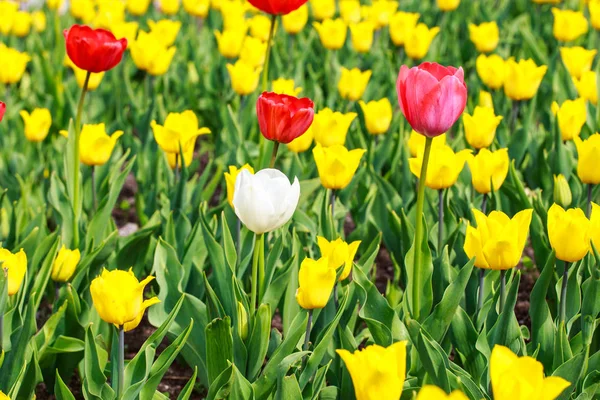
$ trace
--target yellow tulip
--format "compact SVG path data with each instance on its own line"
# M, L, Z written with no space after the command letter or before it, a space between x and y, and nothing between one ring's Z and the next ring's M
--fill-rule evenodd
M590 224L591 240L593 244L596 248L596 250L600 251L600 206L593 202L591 203L592 209L590 220ZM591 248L590 251L594 251Z
M223 21L223 26L225 30L236 29L241 29L247 27L247 23L244 10L240 2L236 0L230 1L224 1L221 7L221 13Z
M393 112L391 104L388 98L384 98L378 101L371 101L367 103L361 100L359 103L363 112L365 120L365 124L368 132L373 135L383 134L388 131L393 116Z
M308 21L308 6L305 4L296 10L288 14L282 16L282 23L285 31L289 34L296 34L300 32L305 26Z
M375 344L351 353L346 350L335 350L344 362L349 372L353 382L356 400L396 400L400 398L406 376L406 352L407 341L399 341L386 348Z
M12 24L12 34L16 36L21 38L26 36L30 33L32 22L32 18L31 14L25 11L19 11L14 14Z
M57 10L61 8L64 2L64 0L47 0L46 3L46 4L50 10Z
M259 14L251 18L249 22L250 30L250 34L255 38L259 39L264 42L268 40L270 32L271 26L271 19L265 15Z
M313 122L311 126L314 134L315 141L325 147L336 145L344 145L345 143L347 133L350 126L356 117L357 113L349 113L343 114L339 112L334 112L328 108L324 108L315 114Z
M247 95L252 93L257 89L261 69L249 65L241 60L239 60L234 64L227 64L227 69L229 73L233 89L238 95Z
M300 87L295 88L295 83L293 79L278 78L272 82L272 91L279 94L284 94L292 96L297 96L303 89Z
M22 53L15 49L6 46L0 42L0 83L7 84L13 84L20 81L25 71L27 64L31 59L27 53Z
M589 5L588 3L591 25L592 23L593 28L597 30L600 30L600 1L598 0L590 0Z
M479 149L489 147L493 142L497 128L503 118L502 116L496 116L494 112L493 108L476 106L476 107L472 115L465 113L463 115L463 122L466 139L470 146Z
M229 172L225 172L224 174L226 182L227 195L227 199L231 207L233 208L233 199L235 188L235 183L238 175L241 170L248 170L252 174L254 174L254 170L249 164L245 164L238 169L236 166L231 165L228 169Z
M131 270L127 271L119 270L108 271L104 269L101 274L92 281L90 288L93 304L101 319L108 323L113 324L118 327L123 326L125 331L129 331L136 328L139 324L146 309L152 305L161 301L156 297L144 301L143 291L146 285L154 279L152 275L139 282Z
M374 31L374 26L372 22L368 21L356 23L350 25L351 38L353 49L360 53L366 53L370 50L373 43Z
M299 287L296 293L296 300L301 307L308 310L323 308L327 305L336 280L336 269L330 266L327 258L322 258L315 260L306 257L302 262L300 266L298 281L299 281Z
M437 4L441 11L453 11L457 9L460 3L460 0L437 0Z
M110 30L114 24L125 22L125 4L120 0L102 0L97 3L98 9L92 24L94 27Z
M367 70L363 72L359 68L354 68L350 70L344 67L341 67L341 76L338 85L338 90L341 97L351 101L356 101L360 99L364 93L364 92L372 74L372 70Z
M599 104L598 103L597 80L596 73L593 71L588 71L583 73L581 79L573 78L573 82L578 92L579 96L590 102L595 105Z
M244 40L240 54L240 60L246 64L251 66L255 68L260 67L264 64L266 56L267 47L267 43L261 40L254 37L248 36Z
M568 262L575 262L581 260L588 252L590 248L590 239L591 231L590 222L586 217L583 211L578 208L572 208L565 211L562 207L557 204L553 204L548 212L547 221L548 233L551 247L555 250L556 258Z
M472 150L463 150L456 153L448 145L440 145L438 146L432 146L425 183L426 186L432 189L445 189L450 187L455 184L464 165ZM409 166L411 171L416 177L420 179L421 168L423 160L423 151L420 151L415 158L409 158Z
M431 385L426 385L421 388L418 394L416 400L469 400L461 391L457 390L448 395L441 389L435 386Z
M371 5L368 15L368 20L374 24L375 29L380 29L385 26L389 25L391 16L397 11L398 7L398 2L394 0L374 0Z
M310 0L310 3L314 19L321 21L333 18L336 10L336 4L335 0Z
M193 157L195 148L195 142L190 142L190 144L183 148L183 155L184 163L185 167L189 167L193 161ZM171 153L165 152L169 166L172 169L178 168L182 168L182 163L181 158L179 153Z
M507 347L496 345L493 349L490 360L490 377L494 400L554 400L571 384L562 378L553 376L544 378L543 365L530 356L518 357Z
M198 136L211 133L209 129L205 127L201 128L198 127L198 120L193 111L189 110L180 113L169 113L165 121L164 126L158 125L155 120L150 123L153 130L155 139L162 150L168 153L180 154L180 146L184 149L193 144Z
M310 148L312 144L314 139L314 134L312 128L313 127L309 127L307 131L302 135L298 137L291 142L287 144L287 148L291 151L295 153L301 153L306 151Z
M597 51L596 49L588 50L582 47L560 47L560 51L561 57L565 66L572 78L577 79L581 79L582 74L590 70Z
M313 151L313 155L315 160L322 185L326 188L335 190L339 189L343 189L350 183L358 168L362 157L366 150L362 149L349 150L345 147L341 145L336 145L328 147L323 147L318 142Z
M11 400L9 396L5 394L1 391L0 392L0 400Z
M174 15L179 11L180 5L179 0L160 0L159 3L161 12L167 15Z
M241 29L229 29L222 32L215 30L214 34L216 38L220 54L227 58L233 59L239 56L242 49L243 44L246 37L246 30L245 26Z
M341 281L345 279L350 275L356 254L361 241L355 241L349 244L339 238L334 241L328 241L325 237L318 236L317 241L321 256L328 259L330 268L337 270L343 268L339 277L338 280Z
M16 15L19 11L19 3L10 1L2 0L4 1L0 1L0 15L2 15L2 18L0 18L0 34L4 35L8 35L11 31L14 19Z
M423 152L425 147L426 137L423 135L413 130L412 130L408 141L408 145L411 157L416 157L418 154ZM441 146L446 146L446 134L444 134L434 137L432 141L432 147Z
M470 39L473 43L479 52L488 53L495 50L499 41L499 29L496 21L487 22L477 25L470 23L469 26L469 31Z
M42 11L36 11L31 14L32 18L32 23L34 27L35 31L39 33L45 31L47 24L46 14Z
M563 207L569 207L572 201L572 194L568 182L563 174L554 175L554 185L553 196L554 202Z
M467 161L472 175L472 183L475 189L482 194L487 194L500 189L508 173L510 161L509 160L508 149L505 148L492 152L484 148L479 151L477 155L469 157Z
M547 70L547 66L542 65L538 67L532 59L521 60L517 63L512 57L506 63L506 73L504 89L507 96L513 100L528 100L535 96L543 78Z
M499 55L495 54L488 56L481 54L476 58L476 68L478 75L484 84L491 89L500 89L504 84L506 72L506 62Z
M79 249L71 250L67 249L63 243L53 264L51 275L52 280L59 282L66 282L70 280L73 275L80 260L80 253Z
M598 167L598 160L600 160L600 134L595 133L586 140L582 141L579 137L575 137L574 140L577 150L578 156L577 173L582 183L589 184L600 184L600 170Z
M190 15L199 18L206 18L210 7L210 0L183 0L183 6L185 11Z
M151 33L140 31L136 40L129 45L131 56L137 68L145 71L151 75L156 76L164 75L169 68L175 54L176 48L165 46L161 40Z
M475 257L475 267L497 270L505 270L516 267L520 260L528 236L533 210L529 209L521 211L511 219L501 211L492 211L488 217L478 210L472 209L478 228L468 225L464 245L464 251L469 258Z
M135 41L137 34L139 26L138 22L133 21L131 22L126 22L122 21L118 22L112 24L110 30L115 35L116 39L126 38L128 41L128 43Z
M553 34L556 39L560 41L567 42L573 41L588 32L588 22L583 13L578 11L566 10L562 10L558 8L552 8L552 12L554 16Z
M340 11L340 15L344 22L349 25L359 23L361 20L361 6L359 0L345 0L339 2Z
M571 140L580 135L581 130L587 119L587 112L585 99L581 98L574 100L567 100L559 107L557 102L552 102L552 112L557 116L559 127L563 141Z
M176 21L167 19L163 19L156 22L152 20L149 20L148 23L150 30L150 34L155 35L154 37L160 41L165 47L171 46L175 41L180 30L181 26L181 21Z
M70 4L70 12L73 17L82 21L83 23L88 24L92 22L96 16L95 4L93 0L71 0L69 4Z
M149 7L151 0L126 0L126 7L128 12L134 16L140 16L145 15Z
M8 250L0 247L0 261L2 262L0 266L0 273L2 273L2 269L7 275L8 279L8 295L11 296L17 293L22 283L26 273L27 267L27 257L23 249L14 254Z
M77 84L79 88L83 88L87 75L87 71L83 70L76 66L67 55L65 58L65 65L71 68L75 76ZM99 73L91 73L89 78L87 90L94 91L100 84L104 76L104 72Z
M347 25L343 20L338 18L339 19L325 19L322 23L318 22L314 22L313 24L319 35L322 44L326 49L333 50L341 49L345 44L347 32Z
M410 13L401 11L397 11L390 19L389 29L392 42L397 46L403 46L408 39L415 28L420 17L420 13Z
M90 166L98 166L103 165L109 160L113 150L119 137L123 136L123 131L120 130L116 131L110 136L106 133L105 123L101 123L99 124L85 124L82 128L80 136L80 161L84 164Z
M25 128L25 135L27 139L32 142L42 142L47 136L52 123L52 118L49 110L45 108L35 108L31 114L24 110L20 111L20 114L24 122Z
M494 107L491 93L484 90L480 90L479 95L479 105L480 107L484 107L491 108L493 111Z
M431 43L440 30L438 27L429 28L423 23L419 23L409 35L404 44L406 55L414 60L419 60L426 56L426 55L429 50Z

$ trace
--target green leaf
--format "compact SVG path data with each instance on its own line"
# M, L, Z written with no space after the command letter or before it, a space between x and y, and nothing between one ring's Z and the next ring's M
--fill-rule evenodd
M83 390L87 399L95 399L102 400L115 398L115 393L111 387L107 383L107 379L104 373L104 363L107 361L101 362L100 355L100 349L94 337L91 324L86 330L85 343L85 348L83 364ZM107 355L103 355L103 360L107 359Z
M62 379L57 369L56 376L54 392L56 400L75 400L75 398L67 386Z
M432 339L422 328L417 321L411 319L406 323L419 355L419 360L424 367L432 381L434 383L445 391L450 393L450 386L448 374L449 366L448 358L441 346Z
M185 386L181 391L179 396L178 396L177 400L189 400L193 393L197 377L197 366L196 368L195 366L193 375Z
M264 362L265 357L267 353L269 343L271 323L271 315L270 306L266 304L261 304L257 310L254 319L252 331L248 343L248 360L246 376L252 381L256 379Z
M209 384L213 383L221 373L227 369L229 364L233 361L233 342L230 318L226 316L222 319L219 318L215 319L206 326L206 355Z
M295 375L291 375L289 376L285 376L278 381L278 387L275 396L275 400L303 400L302 394L297 379Z
M580 353L566 362L556 369L552 375L555 376L561 377L572 384L566 389L562 393L556 400L565 400L569 399L571 394L577 385L580 377L583 371L584 366L587 361L587 354L583 353Z
M551 371L554 354L554 333L555 329L550 310L546 300L547 293L553 277L555 258L553 250L545 266L535 284L530 296L530 306L529 313L531 318L532 341L539 349L537 358L544 366L546 371Z
M423 236L420 244L413 243L405 258L407 281L405 296L409 309L412 315L418 312L419 319L424 320L430 313L433 302L433 290L432 285L433 265L431 251L428 244L427 225L425 217L423 215ZM420 265L415 266L415 251L421 252L420 261ZM419 300L418 311L414 308L418 305L412 304L417 292ZM419 287L414 287L418 277Z

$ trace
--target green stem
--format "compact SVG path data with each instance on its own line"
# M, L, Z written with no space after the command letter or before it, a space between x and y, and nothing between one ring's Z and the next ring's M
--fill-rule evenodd
M251 304L252 316L256 310L258 282L258 261L260 254L260 243L261 245L263 234L255 234L255 242L253 254L251 285Z
M259 257L259 268L258 272L259 276L258 278L259 284L259 296L258 300L260 304L263 297L265 289L265 259L264 244L265 236L263 233L260 238L259 248L260 252Z
M280 143L278 142L274 142L273 144L273 148L270 163L269 168L274 168L276 160L279 147Z
M592 184L588 184L587 191L587 217L590 218L591 216L591 212L592 204L591 206L592 200L592 194L593 186Z
M93 208L94 213L97 209L97 202L96 183L96 176L95 178L96 167L92 165L91 170L91 182L92 188Z
M441 254L443 243L444 213L444 207L443 200L444 190L439 188L438 193L438 248L438 254Z
M564 267L562 283L561 287L560 306L560 323L564 323L566 319L566 309L567 297L568 275L569 263L565 261Z
M311 309L309 310L308 311L308 317L306 329L304 345L303 346L303 351L307 351L309 346L310 336L312 326L313 310Z
M419 271L421 260L421 249L420 249L423 233L423 212L425 189L425 185L427 173L427 168L433 139L429 137L426 137L425 145L418 187L416 211L415 239L413 244L414 252L413 279L412 306L413 318L419 320L421 295L420 286L421 285Z
M479 272L479 287L478 294L477 311L480 312L483 306L484 284L485 273L485 269L480 269Z
M2 355L3 351L3 342L4 322L4 311L0 309L0 355ZM8 275L8 269L6 268L2 268L1 264L0 262L0 269L1 267L3 272L6 284L8 284L8 279L7 281ZM6 300L8 299L4 299L2 300Z
M506 289L506 270L501 270L500 275L501 278L500 295L499 314L502 314L504 307L505 303Z
M118 384L117 399L121 399L123 394L124 388L124 327L122 324L119 328L119 335L118 370Z
M267 51L266 49L264 68L262 79L262 90L263 92L267 90L269 64L273 38L276 22L276 14L271 15L271 23L267 45Z

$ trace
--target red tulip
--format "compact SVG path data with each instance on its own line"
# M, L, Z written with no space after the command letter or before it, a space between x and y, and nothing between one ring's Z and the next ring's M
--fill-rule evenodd
M65 30L64 34L66 41L66 50L69 57L77 67L86 71L94 73L98 73L110 70L118 64L121 60L124 52L127 47L127 41L125 38L117 40L112 32L102 29L93 29L87 26L73 25L69 30Z
M0 101L0 122L1 122L4 116L6 109L6 104L4 102Z
M312 123L314 115L314 103L309 98L297 98L292 96L267 92L263 92L258 98L256 107L260 130L265 138L281 143L288 143L305 133Z
M435 63L426 62L410 69L404 65L401 67L397 82L397 91L399 104L402 112L409 123L414 130L428 137L435 137L448 131L461 115L466 105L467 97L467 90L464 80L464 73L463 68L445 67Z
M284 15L296 10L297 9L307 2L307 0L248 0L253 6L257 8L266 13L274 15Z

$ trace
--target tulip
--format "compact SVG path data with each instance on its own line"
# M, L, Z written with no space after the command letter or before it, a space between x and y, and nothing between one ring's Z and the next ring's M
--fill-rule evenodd
M214 34L216 38L220 54L227 58L233 59L239 56L242 49L243 44L246 37L246 28L244 27L241 29L227 29L222 32L215 30Z
M66 42L66 50L69 57L73 62L78 67L89 72L96 73L107 71L115 67L121 61L123 54L127 47L127 40L123 39L117 40L112 33L103 29L93 29L87 26L73 25L69 30L65 30L64 34Z
M145 71L149 74L155 76L165 75L170 66L176 50L176 47L166 47L156 36L156 34L140 31L136 40L132 42L130 48L131 52L131 56L137 68Z
M445 189L450 187L455 184L461 171L472 150L463 150L456 153L448 146L445 145L432 148L425 181L425 185L432 189ZM423 160L423 151L415 157L409 159L410 170L416 177L420 179Z
M255 68L261 67L265 63L267 48L267 43L259 39L252 37L246 37L243 43L240 55L240 60L246 64L251 66Z
M319 35L322 44L326 49L333 50L340 50L344 45L346 40L347 30L347 25L343 20L338 18L339 19L326 19L322 22L314 22L313 24Z
M224 174L226 182L227 195L227 199L231 207L234 208L233 204L233 200L236 180L238 175L241 170L247 170L250 174L254 174L254 170L249 164L245 164L238 169L236 166L231 165L228 169L229 172L225 172Z
M293 11L299 8L308 1L306 0L295 0L281 1L259 0L248 0L251 5L264 12L268 14L275 15L283 15L288 14Z
M425 147L426 141L426 137L416 131L412 130L408 141L408 145L411 157L416 157L418 154L423 152ZM444 134L434 137L432 141L432 147L441 146L446 146L446 134Z
M22 283L26 273L27 267L27 257L23 249L14 254L8 250L0 247L0 260L1 264L0 267L5 273L8 278L8 295L11 296L17 293Z
M341 281L347 278L350 274L354 261L355 256L361 241L355 241L349 244L339 238L334 241L328 241L325 237L318 236L317 239L318 246L322 257L327 259L329 263L329 267L335 270L342 268L338 281Z
M180 148L186 148L194 143L198 136L210 133L210 129L205 127L201 128L198 127L198 120L193 111L189 110L180 113L169 113L165 121L164 126L158 125L155 120L150 123L153 130L155 139L162 150L168 153L179 154Z
M75 18L81 20L83 23L88 24L92 22L96 16L96 3L92 0L72 0L69 2L71 15Z
M494 139L497 127L503 118L502 116L496 116L494 112L493 108L476 106L473 115L467 114L468 113L463 114L463 121L466 139L469 145L477 149L485 148L490 146Z
M487 22L477 25L470 23L469 26L469 31L470 39L473 43L478 51L484 53L488 53L495 50L499 41L499 29L496 21Z
M295 35L299 33L305 26L308 21L308 6L305 4L298 9L287 14L282 16L282 23L285 31L289 34Z
M357 149L349 151L342 145L336 145L325 147L318 143L313 150L313 154L317 167L320 179L322 184L325 188L335 190L345 188L350 183L358 168L361 159L366 150L362 149Z
M361 100L359 103L364 115L367 131L372 135L382 134L388 131L393 116L393 112L391 104L388 98L384 98L378 101L371 101L367 103Z
M461 391L457 390L448 395L441 389L435 386L431 385L426 385L421 388L418 394L416 400L469 400Z
M568 182L562 173L558 175L554 175L554 187L553 196L554 202L563 207L569 207L572 201L572 194Z
M47 136L52 123L51 115L49 110L44 108L35 108L30 115L26 110L19 111L24 122L25 128L25 135L27 139L32 142L42 142Z
M120 0L101 0L97 6L98 10L92 24L96 28L101 28L111 30L113 24L124 22L125 16L125 4Z
M588 71L583 73L581 79L573 78L573 82L578 92L579 96L590 102L596 106L598 102L597 81L596 74L594 71Z
M350 126L357 115L356 113L349 113L343 114L339 112L334 112L328 108L324 108L315 114L312 128L314 135L315 141L322 146L327 147L335 145L344 145L345 143L347 133Z
M238 95L248 95L255 91L258 85L260 70L239 60L234 64L227 64L227 69L229 73L233 89Z
M441 10L446 12L451 11L453 11L457 9L460 3L460 0L437 0L437 4L440 9Z
M572 78L577 79L581 79L581 76L586 72L590 71L595 56L597 52L597 49L587 50L582 47L560 47L560 51L561 57L565 66Z
M32 18L32 23L35 30L38 33L45 31L47 24L46 14L42 11L36 11L31 14Z
M9 396L5 394L1 391L0 392L0 400L11 400Z
M435 36L439 33L440 29L439 27L428 28L424 23L418 23L406 40L404 45L407 56L414 60L419 60L425 57Z
M554 16L553 34L556 39L560 41L567 42L573 41L588 32L588 22L583 13L581 12L569 10L562 10L558 8L552 8L552 12Z
M12 24L12 34L18 37L22 38L26 36L30 33L32 22L32 18L31 14L25 11L19 11L14 14Z
M415 28L420 17L420 14L416 13L410 13L401 11L397 11L390 19L389 28L390 36L395 46L403 46L408 39Z
M371 6L368 18L374 25L376 29L380 29L388 25L393 14L397 11L398 7L398 2L394 0L374 0L371 5Z
M0 101L0 122L1 122L4 116L6 109L6 104L4 102Z
M105 123L101 123L99 124L85 124L81 130L80 143L80 161L84 164L90 166L98 166L103 165L109 160L113 150L119 137L123 136L123 131L120 130L116 131L110 136L106 133Z
M588 6L589 7L590 21L594 29L599 30L600 30L600 1L596 0L590 0Z
M491 108L493 111L494 107L491 93L483 90L480 90L479 95L479 105L480 107L484 107Z
M126 0L126 3L127 11L134 16L139 16L137 17L144 15L147 11L151 0Z
M350 70L343 67L341 69L341 76L338 85L338 90L341 97L351 101L356 101L360 99L364 93L364 92L372 74L372 70L367 70L362 72L357 67Z
M508 149L505 148L492 152L484 148L479 151L477 155L469 157L467 160L471 173L473 186L479 193L484 194L499 190L503 183L508 173L509 165L509 160Z
M67 57L65 57L65 65L71 67L76 79L77 84L80 89L83 89L88 73L84 70L78 67ZM88 80L87 90L90 91L96 90L102 80L104 76L104 72L99 73L90 73Z
M291 151L295 153L301 153L307 151L311 146L314 139L314 135L313 130L310 126L305 133L287 144L287 148Z
M506 72L504 89L506 94L510 99L518 101L531 99L535 95L544 76L547 70L547 66L537 66L532 59L521 60L517 63L512 57L506 63Z
M336 279L336 269L330 265L327 257L323 257L318 260L314 260L306 257L302 262L300 267L298 280L299 284L296 294L296 298L299 305L303 308L309 310L324 308L327 304L331 295Z
M406 376L406 352L407 341L399 341L386 348L375 344L368 346L361 350L357 350L353 354L346 350L336 350L337 354L342 358L351 377L354 387L355 395L357 400L396 400L400 398Z
M356 23L350 25L350 29L353 49L360 53L366 53L370 51L373 42L374 30L374 26L372 22L368 21Z
M19 9L19 3L15 2L7 1L0 1L0 14L3 18L0 18L0 34L4 35L8 35L11 31L13 21L15 15Z
M199 18L206 18L210 7L210 0L183 0L183 6L185 11L190 15Z
M268 40L270 32L271 24L271 19L264 15L256 15L250 19L250 24L249 22L250 29L250 33L254 38L259 39L264 42Z
M174 44L181 27L181 22L167 19L163 19L156 22L152 20L149 20L148 23L151 34L165 46L163 47L169 47Z
M245 17L245 13L239 1L225 1L221 6L221 13L223 21L223 26L224 30L229 30L234 29L239 30L247 28L247 22Z
M578 137L574 137L574 141L577 149L578 156L577 173L582 183L593 185L600 184L600 170L598 167L598 160L600 160L600 134L595 133L586 140L582 140Z
M297 96L303 89L300 87L295 88L295 83L293 79L288 79L280 78L272 81L272 92L279 94L283 94L291 96Z
M310 4L312 11L313 16L316 21L321 21L333 18L335 14L336 8L336 4L334 0L310 0Z
M51 275L52 280L56 282L66 282L70 280L73 275L80 260L80 253L79 249L71 250L67 249L64 244L63 244L53 264Z
M305 133L312 123L314 115L314 104L309 98L303 98L299 99L295 97L286 95L282 95L271 92L265 92L257 99L256 109L260 130L265 138L280 143L288 143Z
M481 54L476 58L476 68L478 75L484 84L491 89L500 89L504 84L506 73L506 65L504 60L499 56L495 54L488 56Z
M345 0L339 2L340 15L344 22L349 25L359 23L361 20L361 6L360 1L356 0Z
M574 100L566 100L559 108L558 103L553 102L552 107L552 112L557 116L559 128L561 132L562 140L565 141L574 139L575 137L579 137L581 130L587 119L587 112L585 99L581 98Z
M566 388L570 386L569 382L558 376L544 377L543 364L528 356L520 357L516 355L508 348L497 344L493 349L490 360L490 377L494 400L555 400Z
M548 233L551 246L555 251L557 259L569 262L575 262L581 260L588 252L590 248L590 223L581 209L577 208L571 208L566 211L559 205L553 204L548 212Z
M0 83L7 84L13 84L20 81L25 71L27 64L31 59L27 53L22 53L15 49L6 46L0 42Z
M193 160L194 153L195 147L195 143L191 142L187 147L182 147L183 155L183 159L184 163L183 164L185 167L189 167ZM165 153L169 167L174 170L179 170L182 166L180 154L176 153L169 153L165 152Z
M128 43L134 42L138 32L139 26L138 22L132 21L134 22L126 22L122 21L122 22L113 23L110 29L118 40L123 38L127 39Z
M179 0L160 0L158 1L159 7L161 12L167 15L175 15L179 11L180 5Z
M409 68L404 65L401 68L396 85L400 108L405 117L414 130L428 137L435 137L449 130L461 115L466 105L467 91L464 81L464 73L462 68L444 67L438 64L426 62L417 67Z

